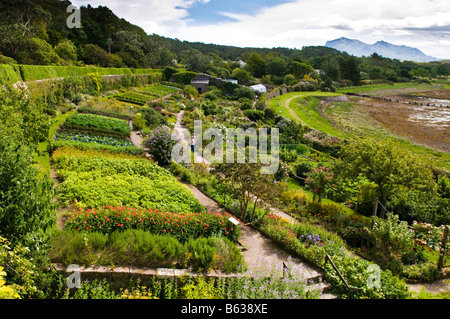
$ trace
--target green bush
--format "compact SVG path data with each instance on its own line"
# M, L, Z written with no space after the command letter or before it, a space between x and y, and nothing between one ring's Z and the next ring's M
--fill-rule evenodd
M186 71L188 72L182 72L176 73L173 75L176 82L180 84L187 85L189 85L193 79L198 75L196 74L198 73Z
M363 248L363 247L369 249L375 247L375 238L371 234L369 230L365 227L359 227L359 228L352 226L348 226L339 232L343 239L350 245L354 247Z
M171 162L172 156L171 152L173 147L176 143L171 136L171 132L169 128L165 126L160 126L150 133L149 137L145 142L145 146L149 149L149 153L159 165L163 166L167 165Z
M244 111L244 115L250 119L252 121L256 122L264 119L264 113L263 111L253 110L248 109Z
M328 262L325 267L325 280L333 286L332 291L344 299L352 298L355 299L407 299L410 295L408 288L404 281L393 275L391 271L387 270L383 271L380 270L380 286L370 286L368 283L370 282L369 277L375 275L370 269L371 263L363 259L353 257L347 254L331 256L333 261L339 270L341 274L346 280L349 286L362 289L360 291L354 292L350 295L346 287L330 264Z
M375 218L375 222L371 232L376 241L376 247L390 255L394 253L403 253L414 247L414 235L406 222L400 221L398 216L388 212L387 219Z
M431 283L441 278L441 274L434 263L427 262L420 263L411 265L404 265L399 273L399 275L403 277L412 280L416 280L422 282L427 282Z

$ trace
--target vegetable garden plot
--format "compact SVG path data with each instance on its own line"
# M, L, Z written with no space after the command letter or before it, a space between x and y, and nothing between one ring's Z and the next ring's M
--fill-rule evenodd
M124 154L115 154L105 151L92 150L88 151L71 148L60 148L53 153L54 166L58 176L62 181L58 188L58 199L63 206L74 205L81 208L94 208L104 206L126 206L182 212L202 212L204 209L190 191L174 177L170 173L144 157Z
M113 136L121 138L130 138L131 130L129 126L128 121L104 116L89 114L76 114L65 122L61 129L62 131L71 130L76 131L87 132L99 135Z

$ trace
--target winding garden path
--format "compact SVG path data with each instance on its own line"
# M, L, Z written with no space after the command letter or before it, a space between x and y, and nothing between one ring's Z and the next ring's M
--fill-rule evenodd
M274 268L281 274L283 270L283 265L289 265L289 271L295 272L297 276L309 284L310 289L317 289L323 291L329 287L322 282L322 274L298 258L293 258L286 252L269 238L265 236L258 230L251 226L242 225L242 234L239 240L244 258L248 268L246 275L256 275L269 272ZM222 212L224 211L217 202L206 195L193 185L185 183L186 187L191 190L194 195L207 210L211 212ZM181 126L182 117L184 112L182 111L178 114L176 124L174 129L174 133L181 137L186 133L186 129ZM131 141L137 146L142 147L142 138L133 131ZM332 299L336 298L335 296L322 292L321 299ZM286 214L274 210L275 213L280 213L283 218L291 218ZM199 154L200 162L203 158Z

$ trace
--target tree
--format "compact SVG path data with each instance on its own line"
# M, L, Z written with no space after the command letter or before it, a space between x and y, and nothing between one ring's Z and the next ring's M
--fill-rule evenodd
M287 66L285 60L280 57L275 57L268 59L268 61L266 64L266 73L270 75L273 75L281 77L285 74Z
M312 170L308 172L306 182L308 188L312 189L314 193L313 198L313 202L317 196L318 198L318 202L322 202L323 195L326 191L327 187L332 183L333 175L329 168L320 167Z
M285 84L290 86L296 84L298 82L296 78L293 74L289 74L284 77L284 82Z
M265 73L265 62L263 58L257 53L253 52L254 53L251 53L247 61L247 63L246 68L251 72L254 77L261 78Z
M388 212L386 220L379 218L374 218L374 226L370 233L375 237L377 247L390 255L393 253L404 253L414 247L414 233L410 230L407 222L399 220L399 216Z
M191 49L185 52L184 53L185 56L184 61L186 66L189 70L197 72L206 72L209 67L211 64L211 57L208 56L203 54L199 51L194 49Z
M43 39L47 38L46 27L52 18L47 11L43 10L41 6L29 0L4 0L0 2L0 51L9 56L17 60L17 54L24 49L29 39L35 36L38 36Z
M239 68L232 70L232 74L231 76L232 78L238 80L238 83L241 85L248 85L253 79L252 74L249 72L245 70Z
M343 79L346 79L350 81L355 85L360 85L361 80L361 76L359 68L357 63L357 59L353 56L350 56L343 60L343 61L341 65L341 75Z
M18 53L17 56L18 61L23 64L40 65L45 65L58 64L60 58L53 49L49 43L44 40L37 37L33 37L28 39L25 44L25 48Z
M315 72L311 65L308 64L295 61L291 61L293 62L290 62L287 68L286 73L294 75L297 79L303 79L305 75L309 75Z
M54 49L56 53L57 53L59 57L65 60L72 61L76 61L77 59L77 49L73 42L67 39L65 39L61 41L55 47Z
M339 81L341 77L340 70L340 66L337 58L335 57L327 57L322 60L321 69L321 71L324 73L325 77L330 79L333 81Z
M273 195L276 188L274 182L273 175L261 174L261 163L248 163L248 161L244 163L226 163L216 164L215 168L216 172L223 174L225 177L225 181L231 188L240 205L240 219L243 220L247 219L249 206L253 203L253 208L251 218L253 221L257 207L257 206L270 196Z
M239 87L234 90L234 95L239 99L247 99L251 101L252 101L255 99L255 95L254 91L250 88L246 87Z
M426 165L421 162L419 158L401 148L391 140L381 141L377 141L371 138L366 138L362 139L355 139L344 145L341 149L337 163L335 172L342 177L356 178L361 174L369 180L377 185L378 197L385 208L386 206L387 198L397 187L404 187L434 194L436 193L437 186L433 178L432 172Z

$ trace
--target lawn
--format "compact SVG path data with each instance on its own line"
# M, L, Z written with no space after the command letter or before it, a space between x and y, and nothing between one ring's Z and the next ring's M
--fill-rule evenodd
M343 94L323 92L292 92L277 97L269 101L269 105L276 111L276 113L307 126L318 130L324 133L337 137L342 137L346 136L340 131L334 128L332 124L320 114L316 107L320 106L321 100L317 97L328 97L339 96Z
M35 160L40 168L46 171L46 172L50 172L50 157L47 151L49 145L51 140L52 140L58 129L66 120L76 114L77 112L75 109L64 114L57 115L52 121L49 131L49 139L39 144L37 150L39 151L35 155Z

